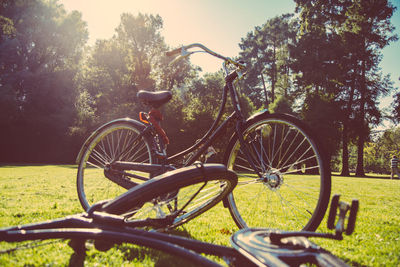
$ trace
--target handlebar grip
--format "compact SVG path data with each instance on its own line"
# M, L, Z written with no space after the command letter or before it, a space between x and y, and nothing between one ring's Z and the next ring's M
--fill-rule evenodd
M170 57L176 55L176 54L180 54L182 49L183 48L177 48L171 51L166 52L166 56Z

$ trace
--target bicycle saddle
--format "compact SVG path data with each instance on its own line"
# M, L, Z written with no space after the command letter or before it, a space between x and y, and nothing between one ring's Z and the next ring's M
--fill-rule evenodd
M154 108L158 108L169 101L172 97L172 93L169 91L160 91L154 92L142 90L141 90L137 93L137 97L143 102L147 105L149 105Z

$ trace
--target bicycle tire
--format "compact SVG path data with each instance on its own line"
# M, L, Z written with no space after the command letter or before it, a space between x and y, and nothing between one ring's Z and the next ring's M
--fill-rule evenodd
M239 136L235 133L228 144L223 163L230 169L236 172L238 176L238 185L228 197L226 203L235 222L239 228L256 227L267 227L294 231L303 230L314 231L320 224L328 206L331 189L330 167L320 144L316 137L304 123L292 116L285 114L276 114L262 113L249 119L244 126L243 137L248 150L256 165L257 173L253 170L240 146Z
M235 173L226 169L225 165L219 164L206 164L200 166L196 165L183 168L168 172L153 178L147 182L133 188L127 192L104 205L101 210L108 213L121 215L125 217L127 221L136 221L141 219L164 218L172 214L177 214L173 219L165 225L152 228L169 229L179 226L198 216L209 209L214 206L229 194L237 184L237 177Z
M18 242L40 240L60 239L80 240L78 241L90 240L101 241L108 240L111 244L116 243L129 243L158 250L187 260L200 266L222 266L201 255L183 247L170 242L166 239L158 239L147 236L140 232L136 233L119 232L112 229L92 229L80 228L76 229L70 228L65 228L63 229L45 229L17 231L0 235L0 241L13 242ZM83 257L80 261L82 265L86 255L82 253Z
M120 195L125 192L136 183L142 183L143 181L126 177L125 175L123 180L121 174L108 174L108 179L105 173L107 165L115 161L125 161L141 163L156 163L151 151L152 140L145 136L140 136L144 128L141 124L133 120L126 121L118 120L101 127L91 136L85 144L80 156L77 175L77 189L79 201L86 212L92 205L102 200L111 199ZM114 181L110 180L110 175L119 175ZM141 174L149 178L149 174ZM132 171L125 173L138 173ZM115 180L119 183L118 185Z

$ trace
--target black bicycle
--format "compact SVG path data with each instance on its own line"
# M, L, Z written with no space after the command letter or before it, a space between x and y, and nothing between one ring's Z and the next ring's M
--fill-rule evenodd
M317 266L346 266L344 262L325 250L311 242L306 238L311 237L329 238L342 240L342 233L351 234L354 230L359 201L353 200L352 205L339 201L339 195L333 197L328 219L328 229L335 229L335 234L328 234L305 231L297 232L292 232L260 228L248 228L240 230L231 237L232 248L208 243L155 231L149 231L149 229L161 230L170 229L191 219L210 208L232 191L237 182L237 176L223 165L217 164L194 164L196 165L165 173L135 187L113 200L100 202L93 205L84 213L46 222L0 229L0 241L17 242L32 240L65 239L70 239L69 245L75 250L70 259L70 266L83 266L86 254L85 242L92 239L97 250L105 251L117 244L128 243L151 248L165 252L203 266L221 266L201 254L213 255L220 257L230 266L299 266L303 264L313 264ZM221 193L211 201L207 201L202 210L193 207L199 198L208 199L201 196L202 188L208 184L219 185ZM138 206L142 207L138 212L144 210L147 203L152 207L157 206L157 210L171 211L171 206L176 205L175 212L166 212L161 215L150 213L141 219L132 220L121 214L134 212ZM187 197L177 197L183 192L192 187L197 189L184 194ZM13 253L14 248L0 253Z
M319 225L328 206L331 188L330 168L319 143L316 137L304 123L292 116L284 114L270 114L268 110L264 110L246 119L243 115L236 86L236 82L244 75L245 66L239 62L221 55L200 44L192 44L168 52L167 55L179 60L197 52L204 52L223 60L223 65L226 75L219 112L212 126L198 142L181 152L167 157L166 148L169 143L169 138L161 126L162 114L158 109L169 101L173 95L168 91L157 92L141 91L137 95L139 100L151 107L150 113L140 112L140 121L128 118L113 120L95 130L82 147L77 158L78 167L77 182L78 197L82 206L86 211L96 202L106 199L111 199L149 179L165 172L191 165L205 154L216 139L227 132L230 139L224 154L223 164L238 174L239 180L237 188L223 200L225 207L229 208L231 215L239 228L252 227L275 227L287 230L315 230ZM229 94L234 110L226 119L222 119ZM126 215L134 218L139 214L140 206L131 206L132 211Z

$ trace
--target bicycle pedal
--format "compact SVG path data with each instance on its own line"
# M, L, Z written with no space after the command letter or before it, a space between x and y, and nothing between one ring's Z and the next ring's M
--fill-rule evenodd
M327 227L332 230L335 229L337 235L341 235L344 231L347 236L354 232L356 219L359 207L359 202L357 199L353 199L351 204L345 203L347 202L340 201L340 195L337 194L332 197L327 223ZM347 219L347 224L346 222Z

